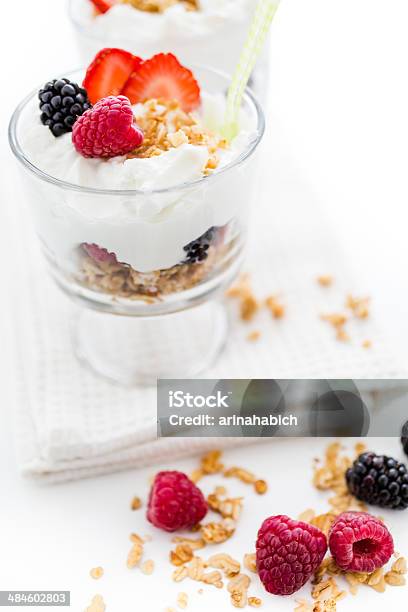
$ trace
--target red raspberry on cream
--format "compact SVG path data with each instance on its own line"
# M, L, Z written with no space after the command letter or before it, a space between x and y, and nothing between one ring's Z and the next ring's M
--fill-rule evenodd
M99 158L108 158L125 155L141 145L143 141L143 133L135 123L132 108L128 98L124 96L110 96L100 99L96 104L77 119L73 126L72 133L72 141L77 151L84 157Z

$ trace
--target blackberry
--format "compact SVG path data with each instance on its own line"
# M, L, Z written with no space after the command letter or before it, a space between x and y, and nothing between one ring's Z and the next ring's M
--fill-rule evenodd
M38 94L40 102L41 118L42 123L49 128L56 138L67 132L71 132L76 119L92 106L88 98L87 91L78 85L65 78L63 79L55 79L45 84Z
M408 471L405 465L390 457L382 455L377 455L372 452L365 452L358 457L354 462L352 467L347 470L346 475L346 480L349 491L360 500L369 504L376 505L386 508L402 510L408 508Z
M408 420L403 426L402 430L401 441L405 454L408 455Z
M214 239L216 232L216 227L210 227L206 232L196 239L187 244L183 249L186 253L186 257L183 261L184 264L189 263L193 264L196 263L200 263L205 260L208 256L208 251L211 244Z

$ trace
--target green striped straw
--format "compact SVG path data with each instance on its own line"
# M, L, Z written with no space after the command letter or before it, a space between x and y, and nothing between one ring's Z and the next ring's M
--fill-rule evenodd
M228 91L225 122L221 132L227 141L231 141L238 133L239 125L238 121L242 98L244 91L259 55L261 51L272 20L276 12L279 1L275 0L259 0L255 12L244 47L242 51L230 86Z

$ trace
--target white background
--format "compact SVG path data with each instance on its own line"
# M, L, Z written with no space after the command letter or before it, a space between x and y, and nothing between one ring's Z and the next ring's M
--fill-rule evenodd
M406 210L408 199L407 163L408 139L408 3L404 0L283 0L273 27L271 55L272 60L269 137L273 139L273 123L278 122L286 137L285 147L297 162L299 173L336 222L342 243L354 261L356 274L373 296L384 327L404 360L408 326L406 304L408 295ZM132 514L128 508L132 494L146 495L148 470L45 489L19 479L13 452L7 393L13 392L3 380L0 410L0 589L72 589L74 610L82 610L96 591L104 594L110 612L159 611L173 604L178 590L189 590L194 601L189 610L231 609L225 594L208 589L201 599L191 587L178 588L169 580L170 568L166 561L168 546L161 546L168 538L156 534L149 550L161 569L149 578L124 567L130 531L153 532L145 525L142 514ZM57 0L21 0L2 3L0 42L2 67L0 172L2 183L9 180L8 166L12 163L6 141L7 121L15 105L31 88L79 64L63 1ZM230 492L245 493L248 499L239 534L227 549L238 556L250 550L259 522L270 513L283 512L294 515L309 506L326 507L309 485L310 461L316 451L314 442L287 442L229 453L229 460L251 468L272 483L268 498L255 497L235 483ZM341 603L339 610L398 608L406 598L404 589L390 589L386 596L369 592ZM388 515L400 550L408 555L405 515ZM0 234L7 231L8 216L19 202L1 197ZM271 598L263 609L293 610L293 601ZM87 575L92 566L102 564L107 571L103 581L94 584ZM397 444L385 441L376 443L376 450L402 454ZM13 253L5 250L0 239L0 255L4 266L12 269ZM0 284L0 299L7 299L7 284ZM176 465L188 470L195 466L193 460ZM7 347L1 349L0 359L7 359Z

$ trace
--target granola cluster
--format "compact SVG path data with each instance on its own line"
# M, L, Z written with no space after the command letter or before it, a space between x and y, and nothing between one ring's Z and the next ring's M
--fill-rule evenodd
M217 150L227 148L227 141L218 137L200 124L193 114L183 111L176 100L170 101L162 99L149 99L144 104L142 113L138 113L137 122L144 135L143 143L127 157L132 158L147 158L160 155L164 152L185 144L189 144L208 147L209 157L203 172L205 175L217 168L219 161Z
M121 2L125 4L130 4L134 8L138 10L147 12L156 13L162 13L172 6L178 4L180 4L184 6L186 10L190 11L194 11L199 10L199 5L197 0L121 0Z

